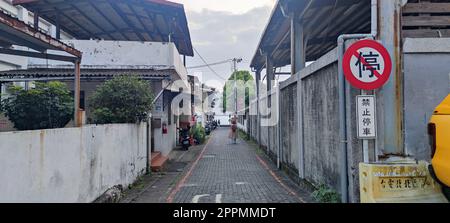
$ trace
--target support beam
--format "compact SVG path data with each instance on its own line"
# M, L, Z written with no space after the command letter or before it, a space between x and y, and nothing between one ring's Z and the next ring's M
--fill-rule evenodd
M79 4L71 4L72 8L76 10L79 13L90 23L97 27L99 27L97 28L103 31L101 32L106 32L106 31L101 24L100 24L96 21L91 19L89 15L85 13L79 7L78 8ZM107 35L109 38L114 39L113 36L109 35ZM58 16L58 13L61 11L57 10L56 12Z
M384 19L379 24L379 37L382 43L387 49L392 58L393 66L392 73L389 80L382 89L379 90L375 93L382 98L378 98L382 100L377 100L377 114L379 114L378 121L380 131L379 132L378 148L382 149L383 154L405 155L403 129L403 86L402 82L403 78L402 74L401 31L402 28L401 23L401 0L392 0L390 1L379 1L380 14L379 16Z
M55 27L56 25L56 39L60 40L61 38L61 34L60 19L60 11L56 11L56 19L55 23L56 21Z
M297 141L299 153L299 177L303 179L305 178L305 169L304 146L303 138L304 134L303 118L302 91L302 80L299 73L305 66L306 56L305 37L304 39L303 25L297 19L297 15L293 14L291 17L291 70L292 75L297 75L297 132Z
M76 57L81 58L83 53L61 42L56 40L50 36L42 33L37 30L27 25L21 21L0 13L0 22L8 27L7 32L2 32L2 37L5 37L7 35L13 37L8 37L9 41L7 42L15 42L19 39L21 39L22 44L16 44L30 48L37 48L36 50L46 51L44 50L49 49L64 51ZM42 44L35 44L36 41L40 41ZM28 40L33 38L35 41Z
M107 2L111 4L110 5L123 21L124 22L127 24L133 24L132 27L131 27L134 31L138 37L141 41L145 41L145 39L140 32L134 23L131 22L127 15L124 15L120 9L116 4L114 1L109 1Z
M256 85L257 103L257 127L256 132L257 130L257 135L258 143L261 144L261 120L260 101L260 95L261 77L261 70L257 70L256 73Z
M288 75L292 75L292 73L290 72L277 72L273 74L276 76Z
M104 12L95 5L97 4L92 4L93 9L95 9L95 11L105 18L107 18L106 14L104 14ZM114 30L120 30L120 28L115 25L114 22L108 20L108 21L113 28L114 26ZM120 32L118 32L124 39L125 40L131 40L131 39L127 37L127 36Z
M272 107L272 98L271 93L273 86L273 80L275 80L274 71L273 61L269 53L266 57L266 69L267 93L267 109L268 107L270 111ZM271 127L267 126L267 134L268 132L267 139L267 154L269 154L271 142L270 132L270 128ZM269 116L274 115L271 111L269 114Z
M0 38L1 39L3 39L3 42L6 41L12 45L24 46L28 46L28 48L41 52L43 52L47 49L46 48L40 45L38 45L24 38L19 38L15 35L7 32L2 32Z
M270 56L266 56L266 71L267 85L267 89L269 96L272 89L273 85L273 80L275 80L274 69L273 60ZM270 107L270 102L269 105Z
M75 108L74 117L75 127L81 127L82 125L82 119L80 109L80 87L81 67L80 62L79 60L75 62L75 72L74 91L74 110Z
M48 54L44 53L27 51L20 50L16 50L4 48L0 48L0 54L7 54L12 55L29 57L45 59L62 61L71 62L78 60L78 58L76 57L64 56L52 54Z
M296 74L305 67L306 60L305 49L305 41L303 29L303 25L298 21L296 16L294 14L291 18L291 63L292 75Z
M33 22L34 28L35 30L39 30L39 14L38 12L34 12L34 24Z

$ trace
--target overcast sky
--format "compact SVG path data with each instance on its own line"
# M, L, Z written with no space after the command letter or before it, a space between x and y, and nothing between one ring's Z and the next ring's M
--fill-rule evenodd
M172 0L172 1L184 4L187 15L193 46L208 63L213 63L230 59L235 57L242 58L243 62L239 65L239 69L246 70L250 70L249 65L260 39L262 33L269 19L271 11L275 3L275 0ZM221 77L217 77L214 73L207 68L195 69L188 69L190 73L200 76L198 72L203 72L203 81L215 87L222 86L224 82L231 74L231 63L212 67ZM197 53L194 58L188 58L187 63L187 67L202 65L204 64ZM217 80L217 83L211 83L211 80Z

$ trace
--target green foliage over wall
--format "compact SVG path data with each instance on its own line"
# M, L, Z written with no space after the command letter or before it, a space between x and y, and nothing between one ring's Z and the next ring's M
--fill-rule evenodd
M93 122L97 124L122 123L134 123L146 120L152 108L153 93L149 83L132 76L120 76L106 82L97 88L93 95L89 99L89 103L93 110Z
M35 88L28 90L26 90L21 87L16 86L9 88L11 95L2 101L0 108L11 121L16 129L21 130L30 130L56 128L61 128L68 124L73 117L74 106L73 105L73 98L70 92L64 83L53 81L54 82L42 83L35 83Z

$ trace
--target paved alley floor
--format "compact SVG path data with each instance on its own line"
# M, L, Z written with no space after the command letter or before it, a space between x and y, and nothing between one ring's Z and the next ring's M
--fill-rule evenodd
M166 200L167 202L180 203L300 203L309 201L308 192L302 190L280 171L269 161L263 155L258 153L255 147L240 138L237 144L232 144L228 138L228 128L220 128L214 132L211 138L198 157L186 171L178 183L173 188Z

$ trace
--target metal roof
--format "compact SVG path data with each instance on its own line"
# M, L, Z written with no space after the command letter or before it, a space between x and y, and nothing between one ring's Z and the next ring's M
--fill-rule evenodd
M290 64L291 51L290 49L291 41L290 34L291 24L290 13L295 12L300 15L303 15L302 19L304 26L304 32L307 38L306 57L307 62L316 60L337 46L337 39L340 34L365 33L370 33L371 12L369 7L371 7L370 0L278 0L270 19L263 34L251 63L251 67L255 69L262 69L265 65L265 54L271 54L275 67L282 67Z
M169 78L174 75L177 75L176 71L172 69L166 70L132 69L81 69L81 78L111 78L117 76L121 76L132 75L137 76L143 78ZM42 78L65 77L74 77L74 69L64 69L42 68L34 68L30 69L13 70L5 71L0 71L0 82L4 78Z
M82 54L81 52L75 49L48 35L37 30L21 21L6 14L0 11L0 46L3 54L9 50L13 51L15 50L9 49L12 45L22 46L33 49L40 52L44 52L48 50L52 50L63 51L68 53L72 55L76 58L81 58Z
M31 11L38 13L39 16L54 24L59 24L61 29L78 39L84 40L89 39L119 40L128 41L144 41L169 42L169 33L170 35L170 41L174 42L180 54L188 56L194 55L186 16L183 5L163 0L13 0L14 5L21 5Z

